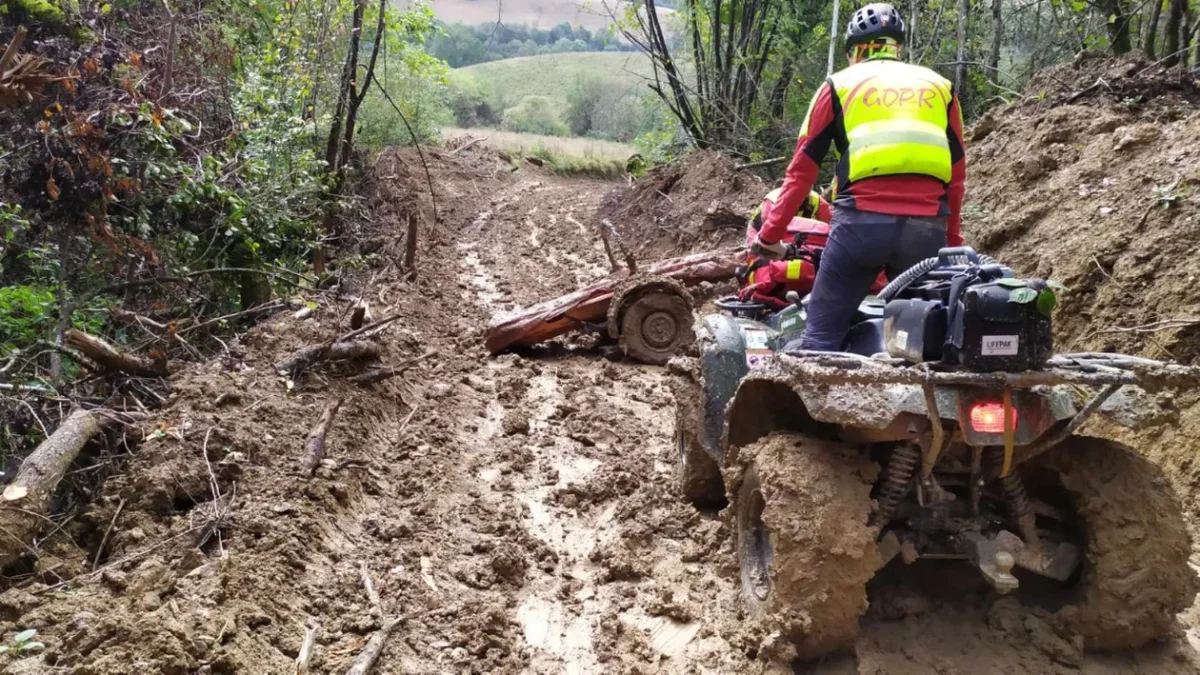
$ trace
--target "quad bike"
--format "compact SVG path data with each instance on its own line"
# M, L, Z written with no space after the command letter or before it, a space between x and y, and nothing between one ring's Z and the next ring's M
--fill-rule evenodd
M1126 425L1154 412L1152 391L1196 384L1199 369L1120 355L1093 353L1051 355L1051 283L1013 278L1011 270L967 248L956 248L911 268L863 303L839 353L800 351L807 299L791 296L792 305L778 312L730 297L716 302L720 312L701 318L690 353L671 362L677 403L678 486L698 505L720 506L728 500L734 522L744 604L750 615L771 624L802 659L815 658L851 644L867 606L866 582L892 560L961 559L973 566L998 593L1010 593L1037 577L1049 579L1061 601L1054 617L1093 648L1132 648L1169 633L1176 613L1190 605L1198 587L1188 562L1190 543L1179 506L1158 467L1120 444L1076 434L1095 415Z

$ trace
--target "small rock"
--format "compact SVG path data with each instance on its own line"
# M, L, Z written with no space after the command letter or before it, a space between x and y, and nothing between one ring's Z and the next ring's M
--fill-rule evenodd
M530 428L530 422L526 413L518 410L510 410L504 417L502 421L502 430L504 434L509 436L517 434L528 435Z
M156 610L162 606L162 600L156 592L147 592L142 598L140 605L143 610L149 612Z
M1099 207L1099 214L1102 216L1109 216L1115 212L1115 208L1111 207Z

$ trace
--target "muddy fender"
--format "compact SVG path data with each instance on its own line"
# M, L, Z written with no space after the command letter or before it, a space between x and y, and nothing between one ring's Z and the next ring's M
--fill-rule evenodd
M704 317L697 325L697 342L700 347L700 364L702 381L704 386L703 423L699 436L701 444L719 465L723 465L723 449L721 443L727 405L733 397L741 380L749 373L746 357L746 342L738 319L724 314L712 314Z

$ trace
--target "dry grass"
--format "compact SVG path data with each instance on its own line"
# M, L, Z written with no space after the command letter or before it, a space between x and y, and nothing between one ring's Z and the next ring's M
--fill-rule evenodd
M442 133L447 142L458 138L460 143L470 139L484 137L478 144L500 151L519 156L533 156L544 160L554 172L566 175L589 175L601 177L614 177L623 174L628 158L636 153L636 149L630 145L604 140L570 137L557 137L480 128L473 129L443 128Z

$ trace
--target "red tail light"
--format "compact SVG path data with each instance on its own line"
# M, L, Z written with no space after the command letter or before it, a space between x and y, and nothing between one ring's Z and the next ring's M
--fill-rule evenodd
M990 434L1001 434L1005 432L1004 423L1004 405L999 402L986 401L974 403L970 410L970 421L972 429L976 432ZM1012 411L1012 427L1015 431L1017 425L1017 415L1015 407Z

